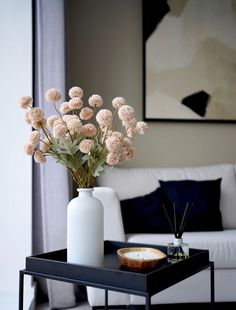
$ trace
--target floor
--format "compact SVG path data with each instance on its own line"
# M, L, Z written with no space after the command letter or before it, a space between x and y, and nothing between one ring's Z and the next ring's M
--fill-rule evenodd
M200 310L198 309L205 310L211 310L210 305L208 304L202 303L200 304L178 304L178 308L181 308L181 310ZM235 310L236 308L236 302L232 303L219 303L215 304L215 306L214 310ZM92 308L93 307L89 306L87 302L81 302L79 306L71 308L67 308L63 310L91 310ZM173 305L164 305L152 306L152 310L172 310L176 309L176 304L171 304ZM145 310L144 306L129 306L128 305L127 310ZM48 304L44 304L35 308L34 310L50 310ZM111 307L110 309L120 310L122 308L116 307ZM97 307L93 309L99 310L104 309L101 307Z
M86 302L81 302L79 306L71 308L67 308L63 310L70 310L68 309L75 310L90 310L93 308ZM49 310L49 307L47 303L43 304L39 306L36 307L35 310Z

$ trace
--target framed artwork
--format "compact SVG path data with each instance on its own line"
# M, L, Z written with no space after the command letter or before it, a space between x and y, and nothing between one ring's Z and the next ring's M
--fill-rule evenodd
M144 92L144 120L149 121L222 122L236 122L236 0L143 0L143 18Z

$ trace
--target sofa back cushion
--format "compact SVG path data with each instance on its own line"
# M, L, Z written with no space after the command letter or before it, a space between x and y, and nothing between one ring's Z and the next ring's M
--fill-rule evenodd
M161 186L151 193L141 196L123 200L120 201L125 234L135 233L171 233L174 228L176 232L187 231L218 231L223 229L222 224L221 213L219 208L221 181L221 177L220 179L199 181L191 180L169 181L160 181ZM182 221L188 207L190 211L188 214L186 222ZM168 220L172 221L172 228Z
M145 195L128 199L122 200L120 202L123 221L124 226L124 230L126 234L135 233L171 233L171 228L168 222L164 209L162 205L162 192L159 186L157 189L150 193Z
M114 189L117 193L120 200L137 197L151 193L158 187L160 186L159 180L167 181L172 180L208 180L222 178L221 186L220 207L222 218L223 228L236 228L236 185L234 168L234 164L223 164L221 165L215 165L195 167L173 168L112 168L105 174L98 178L98 186L108 186Z
M185 211L188 210L186 206L190 207L188 216L184 225L184 231L218 231L223 229L221 214L219 206L221 187L221 178L213 180L203 180L199 181L193 180L165 181L160 181L160 183L163 195L163 202L165 205L166 211L169 215L170 219L172 218L172 223L176 222L177 230L181 225L182 220L184 217Z

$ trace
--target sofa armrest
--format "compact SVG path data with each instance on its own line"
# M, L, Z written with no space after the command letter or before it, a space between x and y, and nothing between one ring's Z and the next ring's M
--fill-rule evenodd
M104 209L104 240L108 240L125 241L125 236L122 217L120 205L120 202L117 194L114 190L114 189L107 187L94 187L94 191L93 193L94 197L95 197L102 202Z

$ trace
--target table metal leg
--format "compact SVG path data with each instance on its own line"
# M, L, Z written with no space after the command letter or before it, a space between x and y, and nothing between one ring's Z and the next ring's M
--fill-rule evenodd
M210 278L211 294L211 309L214 309L215 299L215 291L214 276L214 262L211 262L210 269Z
M19 310L23 310L23 306L24 292L24 274L22 270L19 273Z
M151 296L149 295L146 296L146 301L145 310L150 310L151 308Z
M109 290L105 289L105 310L108 310L108 291Z

